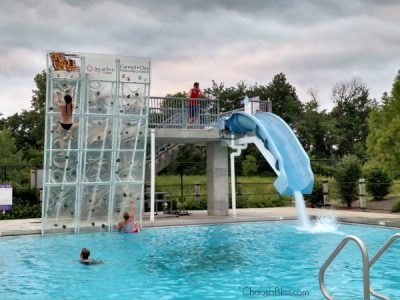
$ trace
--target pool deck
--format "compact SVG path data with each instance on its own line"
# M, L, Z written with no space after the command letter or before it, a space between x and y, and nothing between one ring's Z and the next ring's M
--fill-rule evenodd
M231 210L229 216L207 216L207 211L190 211L190 215L184 215L177 217L173 215L164 214L161 212L156 216L154 222L150 222L148 213L145 213L143 224L145 228L153 227L176 226L229 223L270 221L293 220L297 219L296 211L295 207L277 207L275 208L257 208L237 209L237 217L233 217ZM400 214L397 213L361 211L356 209L346 210L316 209L314 208L307 208L310 217L314 218L326 215L335 214L339 222L344 222L385 226L396 227L400 229ZM41 218L33 219L0 220L0 236L32 235L41 233Z

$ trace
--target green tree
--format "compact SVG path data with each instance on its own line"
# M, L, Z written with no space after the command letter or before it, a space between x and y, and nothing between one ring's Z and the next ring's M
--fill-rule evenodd
M352 155L348 155L343 157L336 167L336 171L334 177L337 183L338 189L342 202L346 203L349 208L351 209L352 203L355 199L357 195L357 184L359 179L361 175L361 165L359 160L356 156Z
M168 174L179 174L182 172L183 175L202 175L206 174L206 156L202 148L191 145L187 145L184 149L180 154L181 155L162 172Z
M374 165L374 163L366 163L363 167L363 175L366 180L366 190L377 200L382 200L385 196L389 194L392 181L386 173L380 166Z
M247 155L245 160L243 162L243 176L255 176L257 173L257 163L255 157L251 155Z
M376 101L369 98L369 91L366 86L362 83L360 79L354 78L353 80L336 83L333 89L332 94L336 106L332 110L330 114L335 121L335 132L337 136L336 152L339 157L341 157L347 154L356 154L359 158L364 158L366 153L366 141L368 133L368 123L367 118L371 111L376 105Z
M204 89L204 93L207 95L212 96L219 99L220 107L221 112L226 112L234 110L243 107L241 103L245 96L246 96L247 86L243 81L240 82L234 87L225 88L227 87L222 83L217 84L213 79L212 83L212 87Z
M304 110L302 114L302 118L299 122L297 132L300 141L304 148L310 156L316 159L325 158L330 158L334 156L334 146L337 142L336 136L334 133L335 127L335 123L329 114L324 110L320 112L318 111L319 105L317 97L317 92L313 90L308 90L311 100L304 105Z
M275 75L273 79L267 86L265 90L261 87L256 87L259 89L263 100L271 100L272 104L272 109L273 113L279 116L289 124L293 128L297 128L297 124L302 116L303 107L301 102L297 96L295 87L290 84L287 80L285 74L281 73ZM263 91L265 93L261 93Z
M0 130L0 165L3 170L4 167L4 172L1 172L0 175L1 181L11 182L15 185L20 185L27 181L27 176L23 176L23 170L21 169L25 164L22 158L21 152L17 150L16 144L11 132L9 129ZM7 176L7 178L3 177Z
M369 132L367 140L367 152L369 159L375 162L393 178L398 178L400 175L400 71L398 71L394 81L390 95L385 93L382 98L382 105L374 109L369 116L368 123Z
M17 113L3 120L4 125L2 126L10 129L15 140L17 150L22 152L23 158L29 161L34 161L36 166L41 166L43 160L44 138L45 114L46 88L46 75L45 71L43 71L36 75L34 79L37 89L33 91L33 95L31 101L32 110L29 111L23 110L22 113ZM43 157L40 160L39 157Z

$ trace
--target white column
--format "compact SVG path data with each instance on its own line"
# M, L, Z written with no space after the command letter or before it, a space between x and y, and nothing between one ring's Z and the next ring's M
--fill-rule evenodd
M151 147L151 173L150 184L151 186L150 191L150 222L154 222L154 216L155 196L155 129L150 129Z
M230 160L231 178L231 188L232 206L232 216L235 217L237 216L236 211L236 185L235 166L235 153L232 152L230 155Z

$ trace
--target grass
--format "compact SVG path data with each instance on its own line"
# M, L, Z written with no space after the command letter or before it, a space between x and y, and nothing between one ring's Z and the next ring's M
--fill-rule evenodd
M170 193L172 198L176 199L177 205L179 209L206 209L207 195L207 176L183 176L181 185L181 177L173 175L156 176L156 192L166 192ZM290 197L280 196L276 191L273 185L275 178L265 177L237 177L237 183L236 187L237 195L237 208L252 207L266 207L285 206L290 203ZM199 196L196 198L196 183L198 186ZM229 195L231 191L230 181L229 183Z
M164 175L156 177L156 187L157 191L170 193L172 198L176 200L177 206L181 209L206 209L207 205L207 176L183 176L181 188L181 177L177 175ZM286 206L291 203L290 197L280 196L276 191L273 184L277 177L247 177L240 176L236 178L237 208L256 207L267 207ZM337 204L341 203L340 197L334 177L322 177L328 180L329 186L329 200L331 204ZM385 198L400 197L400 180L395 180L392 185L389 194ZM198 183L199 195L196 200L196 196L195 187ZM367 194L367 200L371 200L372 196ZM231 192L231 187L229 181L229 196Z

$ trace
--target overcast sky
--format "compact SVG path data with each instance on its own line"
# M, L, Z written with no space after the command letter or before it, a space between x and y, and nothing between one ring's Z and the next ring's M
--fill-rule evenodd
M283 72L294 87L302 101L308 101L307 90L311 88L317 90L321 109L329 109L333 106L331 91L335 83L357 77L369 88L371 96L379 100L383 92L390 92L395 75L400 68L400 1L344 0L224 0L128 0L122 1L80 0L0 0L0 112L6 116L30 108L34 76L45 68L47 50L116 54L151 58L152 68L151 96L160 96L190 89L194 80L199 81L202 88L210 87L213 79L229 88L242 80L249 84L268 84L276 74Z

